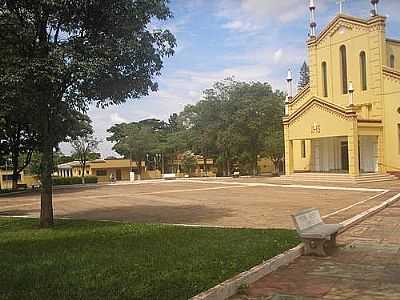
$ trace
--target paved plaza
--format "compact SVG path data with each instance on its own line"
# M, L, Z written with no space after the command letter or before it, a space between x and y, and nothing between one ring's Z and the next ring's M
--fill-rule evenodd
M162 181L146 181L130 184L123 182L112 185L103 185L57 189L54 194L54 206L56 218L65 218L124 221L139 223L158 223L257 228L293 228L291 214L305 208L312 207L320 208L322 216L327 216L326 221L340 222L384 201L396 193L392 187L388 188L381 184L376 187L354 186L336 186L325 184L296 184L282 182L268 178L242 178L238 179L224 178L198 180L197 179ZM0 198L0 216L38 216L40 211L40 195L37 193Z
M332 256L321 258L303 256L287 267L282 268L266 276L250 286L247 297L246 295L232 297L231 300L292 299L324 299L329 300L356 299L375 300L373 299L392 300L400 299L400 201L395 204L350 229L350 230L339 236L338 241L341 245Z

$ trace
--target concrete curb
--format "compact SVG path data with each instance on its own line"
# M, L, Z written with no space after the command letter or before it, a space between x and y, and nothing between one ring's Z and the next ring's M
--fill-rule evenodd
M400 192L392 197L378 205L367 210L349 219L342 222L341 223L343 226L339 233L342 233L350 228L355 225L363 221L373 215L381 211L396 202L400 199Z
M240 286L250 284L254 282L268 274L276 270L283 265L287 265L297 258L303 254L304 245L299 243L299 245L268 260L256 266L233 277L214 287L191 298L190 300L221 300L226 299L230 297L235 294Z
M240 285L247 285L251 284L282 266L288 265L303 254L304 246L302 243L297 246L270 259L223 282L208 290L189 299L192 300L224 300L236 294ZM343 227L338 233L342 233L371 216L381 211L385 208L398 201L400 197L400 193L396 195L378 205L367 210L351 218L340 223Z

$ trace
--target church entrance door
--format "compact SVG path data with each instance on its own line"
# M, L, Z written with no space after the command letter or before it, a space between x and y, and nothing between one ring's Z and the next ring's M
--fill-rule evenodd
M348 147L347 141L347 137L342 137L338 136L338 137L321 138L317 139L312 139L311 143L312 145L312 161L311 172L322 172L341 173L348 172L349 168Z

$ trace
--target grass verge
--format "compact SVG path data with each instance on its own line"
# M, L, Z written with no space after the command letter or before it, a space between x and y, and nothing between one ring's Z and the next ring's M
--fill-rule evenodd
M169 299L186 299L294 246L299 242L294 231L289 230L273 229L262 230L252 229L225 229L170 226L67 220L58 220L55 227L51 229L37 229L37 219L0 218L0 299Z

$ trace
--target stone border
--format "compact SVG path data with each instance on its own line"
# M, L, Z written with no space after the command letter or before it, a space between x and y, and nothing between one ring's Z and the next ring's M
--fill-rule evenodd
M367 210L349 219L342 222L341 223L343 226L339 233L342 233L350 228L355 225L363 221L373 215L379 212L388 207L399 200L400 196L400 192L392 197L378 205Z
M232 296L237 293L238 288L242 285L247 285L252 283L260 279L266 275L276 270L282 266L287 265L303 254L304 245L302 243L297 246L278 255L256 266L233 277L214 287L189 299L192 300L221 300L226 299Z
M302 243L297 246L278 255L256 266L233 277L189 299L192 300L224 300L236 294L240 286L251 284L282 266L288 265L303 254L304 244ZM400 192L394 196L378 205L367 210L351 218L340 223L343 226L339 233L342 233L371 216L379 212L399 200L400 196Z

